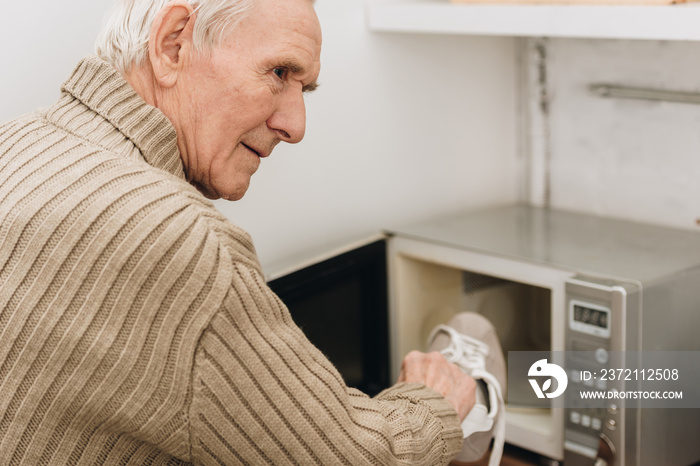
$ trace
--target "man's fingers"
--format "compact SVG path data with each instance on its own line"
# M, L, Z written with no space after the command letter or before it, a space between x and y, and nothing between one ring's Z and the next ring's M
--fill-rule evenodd
M475 396L476 384L473 378L465 374L455 365L447 361L442 354L438 352L424 353L416 351L412 351L404 358L399 376L398 382L412 382L424 384L442 394L455 408L461 420L464 419L475 403Z

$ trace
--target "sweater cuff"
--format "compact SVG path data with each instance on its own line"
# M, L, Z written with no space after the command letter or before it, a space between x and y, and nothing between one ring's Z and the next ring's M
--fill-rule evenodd
M416 383L399 383L383 391L376 396L377 400L392 401L405 400L412 404L425 406L434 419L432 422L428 421L431 425L426 427L431 430L435 430L436 436L441 436L443 445L442 464L447 464L461 451L463 440L463 433L458 416L454 408L443 395L425 385Z

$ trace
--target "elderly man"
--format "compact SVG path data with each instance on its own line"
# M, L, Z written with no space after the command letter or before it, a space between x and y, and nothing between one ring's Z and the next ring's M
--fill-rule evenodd
M405 359L401 382L373 399L345 385L336 370L293 323L287 309L266 286L250 237L219 214L206 198L241 199L261 161L280 141L295 143L303 139L305 127L304 91L314 90L320 67L321 31L310 0L206 0L190 3L180 0L123 0L98 39L97 55L83 59L63 86L60 100L47 110L0 125L0 454L3 464L54 465L133 464L446 464L461 450L463 431L459 424L475 409L476 381L438 353L413 353Z

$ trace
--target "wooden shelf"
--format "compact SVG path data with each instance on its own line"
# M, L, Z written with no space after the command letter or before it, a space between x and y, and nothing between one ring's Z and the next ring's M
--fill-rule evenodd
M595 6L573 5L512 5L452 4L445 0L407 0L379 2L375 0L369 2L367 8L368 23L371 30L381 32L392 32L540 37L560 37L583 38L700 41L700 4L695 3L667 6Z

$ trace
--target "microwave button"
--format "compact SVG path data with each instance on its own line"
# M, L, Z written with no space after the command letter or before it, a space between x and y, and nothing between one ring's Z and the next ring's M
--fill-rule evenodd
M583 415L581 418L581 425L585 427L591 427L591 417L587 415Z
M615 430L616 426L616 421L613 419L607 419L606 423L606 427L610 430Z
M580 424L581 422L581 414L578 412L574 411L570 413L570 421L574 424Z
M597 418L593 418L591 422L591 428L595 430L600 430L602 426L602 422L601 419Z
M608 407L607 409L608 413L613 414L617 414L618 410L617 404L611 403Z
M598 363L602 365L606 364L609 360L609 354L607 350L603 348L598 348L595 352L595 358Z
M580 372L581 371L575 370L571 370L570 373L570 378L572 382L577 383L581 381Z

